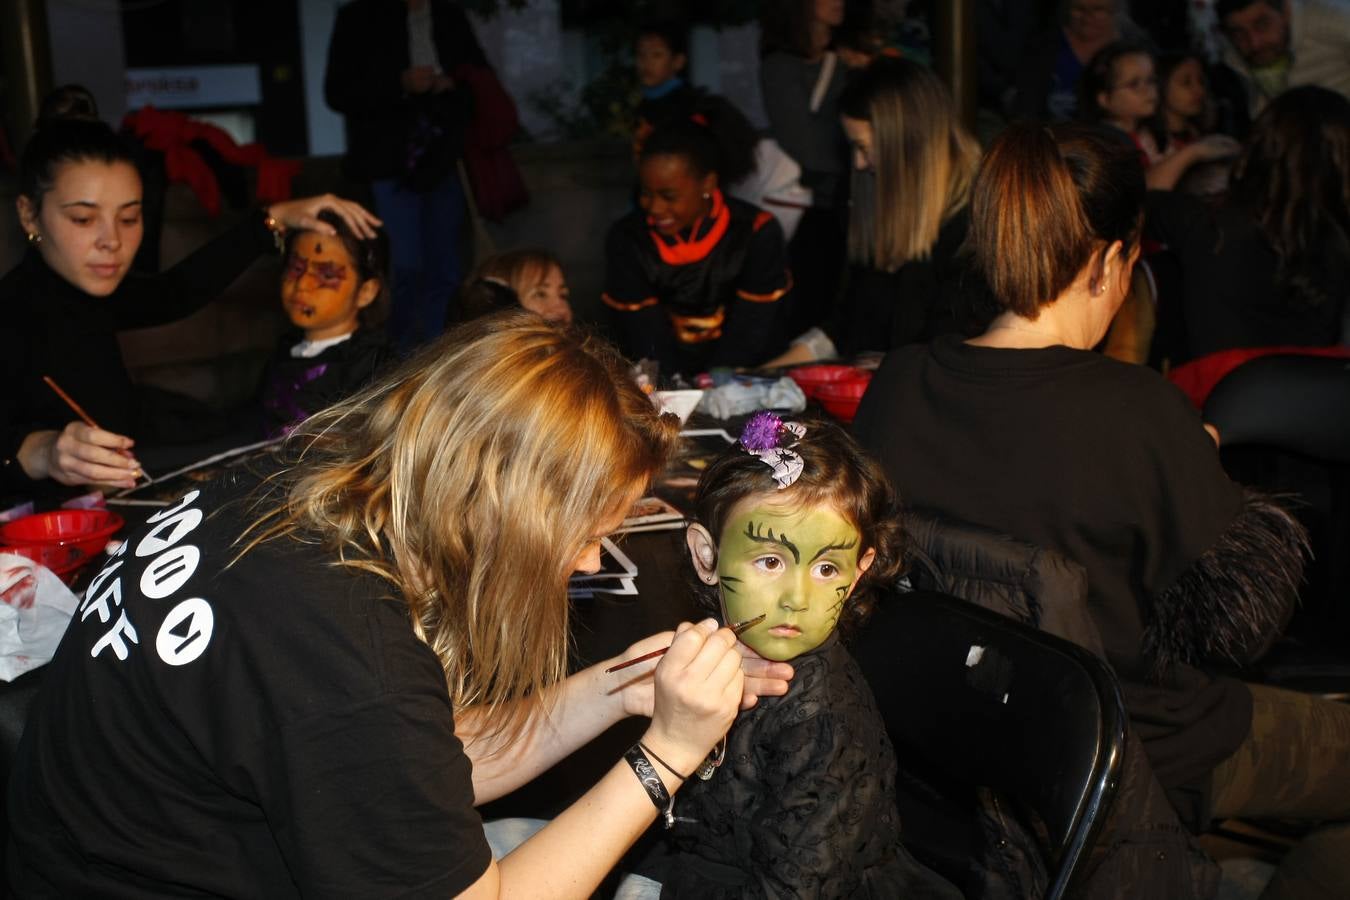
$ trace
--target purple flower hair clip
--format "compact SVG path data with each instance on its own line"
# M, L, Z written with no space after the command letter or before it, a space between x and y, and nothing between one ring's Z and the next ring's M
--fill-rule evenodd
M758 458L772 469L774 479L780 490L790 486L801 476L804 466L802 456L791 449L806 433L806 427L796 422L786 422L772 412L762 411L749 418L738 441L746 452Z

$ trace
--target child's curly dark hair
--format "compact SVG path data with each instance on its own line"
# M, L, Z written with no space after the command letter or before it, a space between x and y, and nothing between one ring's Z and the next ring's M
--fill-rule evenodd
M755 495L778 495L804 507L826 505L842 513L860 533L859 557L872 548L877 554L843 609L837 625L846 635L866 622L875 602L875 586L892 586L905 566L905 539L899 505L889 480L880 465L839 425L820 417L795 419L807 428L804 437L790 447L803 458L803 473L789 488L779 490L770 467L737 444L713 461L699 478L692 521L705 527L717 544L730 511L745 498ZM688 567L689 580L701 608L720 618L721 610L718 588L699 581L691 562Z

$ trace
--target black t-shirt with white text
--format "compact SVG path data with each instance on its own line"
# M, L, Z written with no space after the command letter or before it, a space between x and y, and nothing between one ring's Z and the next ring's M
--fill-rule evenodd
M404 606L385 581L338 566L318 546L283 537L260 545L229 566L239 549L232 545L257 512L242 499L257 482L234 476L188 495L152 517L144 530L130 538L91 583L48 670L13 767L9 796L11 884L21 896L447 897L464 890L482 875L491 859L472 800L471 765L458 739L443 671L434 653L414 636Z

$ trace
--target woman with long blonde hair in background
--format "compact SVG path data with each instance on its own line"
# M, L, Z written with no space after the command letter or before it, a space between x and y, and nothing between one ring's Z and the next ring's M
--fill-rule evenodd
M983 279L961 251L968 227L966 207L980 152L978 143L961 123L947 89L934 73L908 60L882 57L857 75L841 97L842 124L852 151L853 183L848 240L849 280L833 313L822 329L812 329L794 340L788 352L772 362L779 365L888 349L954 331L969 335L978 334L996 311Z
M755 659L746 677L734 634L711 620L639 641L620 656L566 678L569 575L600 569L599 538L615 528L676 443L678 424L656 413L608 345L522 313L478 319L431 345L377 385L310 418L287 439L277 468L212 482L155 514L98 575L51 665L15 764L14 814L24 823L9 877L21 895L426 896L587 897L659 812L671 817L680 785L757 694L783 694L791 669ZM645 734L586 795L501 861L492 859L475 806L512 791L629 714L652 717ZM604 668L668 645L666 656L609 676Z

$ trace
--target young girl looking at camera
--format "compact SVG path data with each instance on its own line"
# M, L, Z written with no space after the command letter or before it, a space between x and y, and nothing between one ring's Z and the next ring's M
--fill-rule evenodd
M839 426L825 421L785 422L771 413L759 413L748 422L738 444L712 463L701 477L687 543L704 604L727 623L759 622L742 631L740 640L766 659L792 662L796 675L785 697L765 698L738 718L722 744L697 772L673 773L684 781L668 843L640 868L663 883L662 897L957 897L955 889L916 862L901 845L895 802L896 759L867 682L835 630L860 624L870 611L872 586L891 583L901 567L902 532L889 482L880 469Z
M335 229L332 237L313 230L294 231L288 237L280 291L282 304L289 321L301 333L289 332L282 337L265 377L262 401L267 436L280 436L320 409L350 395L366 385L391 357L383 330L367 322L382 305L387 292L388 241L382 229L369 239L358 238L337 216L322 212L318 218Z

